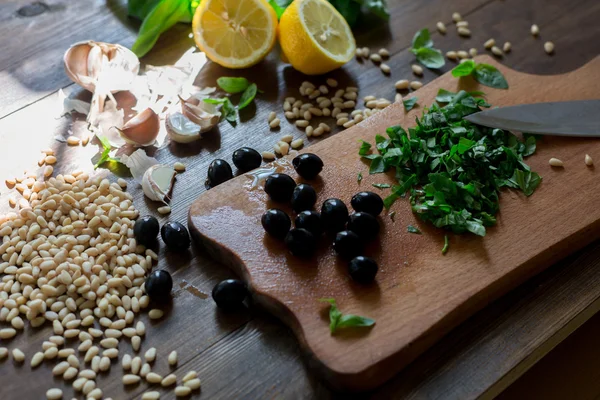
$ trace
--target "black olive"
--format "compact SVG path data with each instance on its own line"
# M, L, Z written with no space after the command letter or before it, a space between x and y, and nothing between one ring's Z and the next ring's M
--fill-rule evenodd
M155 270L148 276L145 282L145 290L147 294L152 300L156 301L163 302L169 299L170 295L173 285L172 277L167 271L163 270Z
M151 247L155 242L157 238L160 228L158 220L153 216L143 216L136 221L134 225L134 235L138 244L141 244L147 247Z
M354 195L351 201L351 204L355 211L364 212L368 213L376 217L381 213L384 207L383 201L379 195L373 192L364 191L366 192L360 192Z
M233 174L232 169L230 165L227 161L220 159L216 159L209 164L208 173L208 177L207 182L209 187L214 187L220 184L233 178Z
M315 237L312 233L305 229L300 229L296 228L289 231L285 239L285 243L290 251L294 256L306 258L310 257L314 252L316 248L317 241Z
M280 202L286 202L290 200L296 185L295 181L288 175L276 173L271 175L266 179L265 186L265 191L270 197L273 201Z
M378 220L372 215L368 213L364 212L357 212L350 215L347 227L347 229L354 232L359 235L362 239L367 240L371 240L375 238L379 233L380 227Z
M234 165L242 172L246 172L257 168L261 165L262 161L262 156L255 150L251 148L247 147L242 147L234 152L232 158Z
M332 232L338 232L344 228L348 218L348 210L345 204L341 200L334 198L325 201L322 206L321 213L322 222L325 230Z
M245 284L239 280L231 279L220 281L213 289L212 292L212 297L218 307L228 311L234 310L240 308L248 295L248 291Z
M188 232L185 226L178 222L167 222L161 229L161 236L163 240L167 246L170 250L178 252L183 251L189 248L190 244L190 237Z
M349 273L352 279L359 283L367 284L373 281L378 271L378 266L376 262L372 259L368 257L362 256L357 256L350 261L349 266Z
M261 221L263 227L267 233L276 238L283 239L289 231L291 226L291 220L289 216L283 211L278 209L270 209L262 216Z
M322 234L323 228L321 220L321 216L318 212L312 211L301 211L297 216L295 220L295 227L301 229L305 229L312 233L315 237L319 237Z
M310 153L305 153L298 156L293 159L292 163L297 173L302 177L306 179L313 179L322 171L323 167L323 162L317 155Z
M333 247L336 252L342 257L347 258L352 258L358 255L362 252L363 248L363 242L359 236L355 233L351 231L346 230L337 233L335 238Z
M315 189L311 185L307 184L300 184L295 187L293 192L291 202L293 210L298 213L299 212L312 209L315 204L317 199L317 195Z

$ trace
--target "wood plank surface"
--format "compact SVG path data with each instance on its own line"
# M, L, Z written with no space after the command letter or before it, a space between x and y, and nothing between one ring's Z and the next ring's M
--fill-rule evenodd
M0 60L0 81L4 90L0 102L0 173L3 179L34 165L41 148L51 145L61 154L57 171L69 171L86 164L95 148L68 148L52 139L56 134L67 135L69 118L57 119L50 109L56 106L56 89L69 86L68 92L78 92L65 76L62 67L62 53L73 42L90 38L131 45L138 24L125 18L125 0L78 2L47 1L50 11L31 17L21 17L17 10L32 3L26 0L0 2L2 56ZM451 28L445 37L433 32L436 45L444 51L468 47L474 43L482 53L482 43L490 37L513 42L513 51L501 61L516 70L540 74L566 72L582 65L600 52L598 19L600 10L597 2L586 0L570 1L567 8L562 0L521 2L513 1L434 1L408 2L391 0L392 23L388 26L370 18L362 22L356 32L358 45L374 48L389 47L393 55L391 79L383 79L379 70L368 63L351 62L335 75L341 82L359 84L362 95L371 94L393 98L393 81L403 78L411 79L410 64L415 58L406 50L415 31L426 26L433 31L437 19L450 24L452 12L457 11L475 27L471 41L460 39ZM322 398L335 397L307 367L293 335L276 320L256 310L228 317L217 312L212 301L194 296L191 290L183 290L174 300L172 314L151 328L142 348L157 345L160 358L175 346L186 358L180 365L180 374L192 365L200 370L206 398ZM280 112L282 99L295 91L304 77L279 62L275 52L259 67L239 73L253 77L266 92L257 102L256 115L235 130L224 124L217 134L198 145L185 148L171 145L157 152L157 158L165 164L184 159L189 171L180 176L175 188L172 220L185 221L188 204L204 191L202 185L208 164L215 157L228 158L235 148L247 145L266 151L283 133L302 135L286 124L280 132L272 133L265 128L266 115L272 110ZM522 353L511 362L498 366L501 371L510 371L583 309L593 303L592 296L569 295L574 289L600 280L600 274L592 268L599 253L597 248L590 247L577 265L561 264L547 276L571 276L571 267L587 267L589 275L573 274L578 278L569 284L559 279L535 299L549 311L541 315L533 312L512 319L507 311L505 325L514 327L512 340ZM191 282L203 293L209 293L213 285L231 272L209 260L196 248L183 258L166 257L162 250L159 267L172 271L176 284ZM46 365L33 373L28 366L15 368L7 361L0 363L0 384L9 398L41 398L47 388L61 383L52 379ZM415 390L427 378L428 386L442 397L448 376L431 372L437 364L417 363L408 370L415 374L411 389L400 390L394 383L405 382L407 377L400 375L372 396L382 398ZM178 25L162 37L153 51L143 61L154 64L171 63L192 44L186 25ZM474 393L484 393L497 382L498 375L477 374L478 369L465 361L458 371L449 360L444 370L474 377L469 381ZM466 354L486 360L498 355L494 352L480 352L474 336L474 345L468 348L440 343L437 352L463 358ZM118 398L125 397L115 364L112 373L101 379L106 394ZM203 70L197 84L212 85L218 76L235 74L210 63ZM27 334L8 344L9 348L21 347L30 358L48 329L42 329L36 346L29 341ZM504 315L502 310L525 307L520 294L495 302L498 315ZM476 316L485 332L507 338L494 319L487 320L485 311ZM155 212L156 205L145 201L140 190L131 185L136 205L143 213ZM548 57L541 50L544 39L556 42L556 56ZM541 38L533 41L528 32L529 24L536 22L542 30ZM534 319L526 338L518 328L523 322L520 318ZM6 212L6 197L11 194L3 185L0 189L0 209ZM530 290L546 288L545 281L533 280ZM216 360L225 355L231 356L231 363L221 364ZM244 336L235 335L238 326L250 333ZM437 76L426 70L424 83ZM144 387L138 387L126 396L141 392ZM557 293L564 294L562 304L551 300L562 298ZM173 338L173 326L181 337ZM455 385L446 387L459 393ZM244 356L232 357L239 351Z

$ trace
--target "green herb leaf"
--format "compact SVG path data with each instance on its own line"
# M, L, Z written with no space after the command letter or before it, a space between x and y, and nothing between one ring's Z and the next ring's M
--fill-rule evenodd
M257 92L257 85L253 83L251 85L247 87L247 88L242 95L238 107L240 110L246 107L253 101L256 96Z
M446 254L449 248L449 239L448 235L445 235L444 240L444 245L442 249L442 254Z
M96 135L100 142L102 147L102 151L100 157L94 166L94 169L96 169L106 162L113 161L118 162L119 159L111 157L110 153L112 149L112 146L107 138L99 135Z
M371 159L371 164L369 172L369 174L375 174L382 173L385 171L386 167L382 156L376 156Z
M231 123L235 123L237 120L237 112L234 106L231 102L229 98L225 98L225 100L223 103L222 110L224 114L225 119Z
M269 0L269 3L274 10L275 10L278 20L282 17L281 16L285 10L293 0Z
M525 171L517 169L509 180L513 184L512 186L520 188L526 196L530 196L540 184L542 179L537 173L529 171Z
M357 182L360 183L362 181L363 177L362 173L360 171L357 176Z
M454 97L457 94L444 89L439 89L438 93L435 99L436 102L443 103L447 103L451 102Z
M216 99L214 98L207 98L202 100L205 102L211 104L216 104L218 105L223 104L229 99L227 98Z
M128 0L128 16L134 17L140 20L144 20L144 18L163 0Z
M330 331L333 336L337 329L343 328L358 327L369 327L375 325L375 320L365 317L349 314L344 315L338 308L335 299L331 298L326 298L318 300L321 302L325 302L330 304L329 316L330 318Z
M409 233L420 234L422 233L418 228L411 225L408 225L407 230Z
M428 29L424 28L416 33L413 38L412 43L412 49L415 50L422 48L429 48L433 47L433 42L430 37L430 33Z
M362 143L358 153L361 157L362 156L368 155L372 146L371 144L363 140L361 140Z
M171 0L162 0L146 15L142 24L136 40L132 47L132 51L139 57L141 57L151 50L160 35L181 20L189 20L190 6L189 1Z
M508 89L508 84L505 78L499 70L495 67L491 65L487 64L478 64L475 68L473 73L475 80L482 84L493 88L504 89Z
M417 103L418 99L417 97L413 97L406 99L404 98L402 99L404 107L407 112L413 109L414 107Z
M461 63L452 69L452 74L454 77L458 77L467 76L471 75L475 69L475 62L472 60L468 60L466 61Z
M445 59L440 50L432 48L426 47L422 47L417 49L413 49L412 51L416 56L418 62L419 62L428 68L435 69L442 68L445 64Z
M389 12L387 8L386 0L353 0L359 3L364 5L367 10L376 16L384 20L389 20L390 16Z
M240 77L219 77L217 81L218 86L226 92L233 94L240 93L246 90L250 86L250 82L246 78Z
M391 187L391 185L387 184L372 184L373 187L380 189L386 189Z
M536 140L535 136L529 135L524 134L525 138L526 138L525 143L525 148L523 152L523 157L526 157L531 155L535 152L536 148Z
M351 27L355 26L361 13L361 5L359 2L352 0L328 0L346 20Z

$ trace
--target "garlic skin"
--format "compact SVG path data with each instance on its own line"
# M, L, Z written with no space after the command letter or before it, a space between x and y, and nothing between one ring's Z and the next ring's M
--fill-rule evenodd
M221 114L217 109L217 105L207 103L193 96L186 100L180 98L182 107L182 114L188 119L201 127L201 133L208 131L218 124Z
M142 187L145 195L151 200L161 202L167 205L166 200L169 199L168 195L173 185L176 174L172 167L160 164L156 164L146 170L142 179Z
M120 128L117 128L121 136L127 143L142 147L149 146L155 143L155 142L160 130L160 117L150 108L148 108L143 111L131 119Z
M63 59L66 73L72 81L94 93L98 87L104 92L112 93L123 90L127 90L139 72L140 64L136 55L130 50L118 44L90 41L84 41L73 44L65 53Z
M167 130L167 133L172 140L178 143L190 143L202 138L201 132L202 128L201 126L191 121L181 113L178 112L168 115L165 121L165 125Z

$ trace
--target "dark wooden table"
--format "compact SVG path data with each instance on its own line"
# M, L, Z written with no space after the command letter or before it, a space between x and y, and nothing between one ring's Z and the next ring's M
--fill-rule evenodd
M553 348L600 309L600 244L596 244L561 262L471 318L394 379L375 392L355 397L392 398L489 398L501 392ZM454 1L434 0L408 1L388 0L392 17L388 25L371 18L364 19L356 30L357 45L391 50L392 77L387 78L369 62L352 62L334 74L342 83L360 86L360 97L370 94L393 99L396 79L413 79L410 66L414 59L408 48L414 32L428 26L436 45L444 51L476 48L483 53L483 42L493 36L498 42L511 41L513 50L502 59L509 67L534 74L554 74L575 69L600 53L600 2L591 0L458 0ZM208 295L216 282L232 274L196 249L187 255L166 255L162 248L159 268L169 269L175 281L175 298L163 321L148 323L149 329L141 350L156 346L159 350L158 373L167 372L165 357L171 349L180 352L178 371L197 370L203 383L202 398L349 398L332 393L306 366L298 343L286 327L257 308L231 315L219 312ZM64 74L61 57L70 44L87 39L132 45L139 23L127 18L125 0L59 1L6 0L0 3L0 157L2 181L36 165L40 149L50 146L56 150L59 160L57 172L90 166L89 158L98 150L92 146L71 148L55 140L56 135L67 136L70 118L56 119L57 90L63 88L67 94L80 91ZM281 114L282 99L294 94L305 77L279 61L277 50L263 62L247 71L231 72L209 62L196 82L201 86L214 86L217 76L247 76L266 92L258 97L255 107L241 114L241 123L235 129L225 123L205 140L188 146L168 145L155 153L160 163L184 162L188 168L175 183L171 215L167 219L185 222L189 205L202 191L208 164L215 158L229 159L233 150L244 145L269 151L278 137L288 133L304 138L304 134L283 121L281 132L268 131L265 120L272 109ZM41 398L47 389L63 383L52 378L48 364L31 371L28 362L22 366L0 361L0 386L3 399ZM141 61L155 65L170 64L192 45L189 26L178 25L162 36L154 50ZM101 376L98 381L106 396L116 399L141 396L145 385L124 392L119 365L113 365L111 373ZM4 346L22 348L29 359L50 333L50 328L28 330ZM451 23L452 12L459 12L470 24L472 38L460 38ZM144 198L140 188L132 184L129 190L134 196L137 209L156 215L156 206ZM552 40L557 47L554 57L544 54L543 41ZM8 189L1 185L0 211L7 211ZM445 37L435 31L435 22L444 20L449 29ZM528 32L532 22L540 25L541 35L536 40ZM426 70L423 82L431 81L437 73ZM64 398L71 397L72 390L66 386Z

